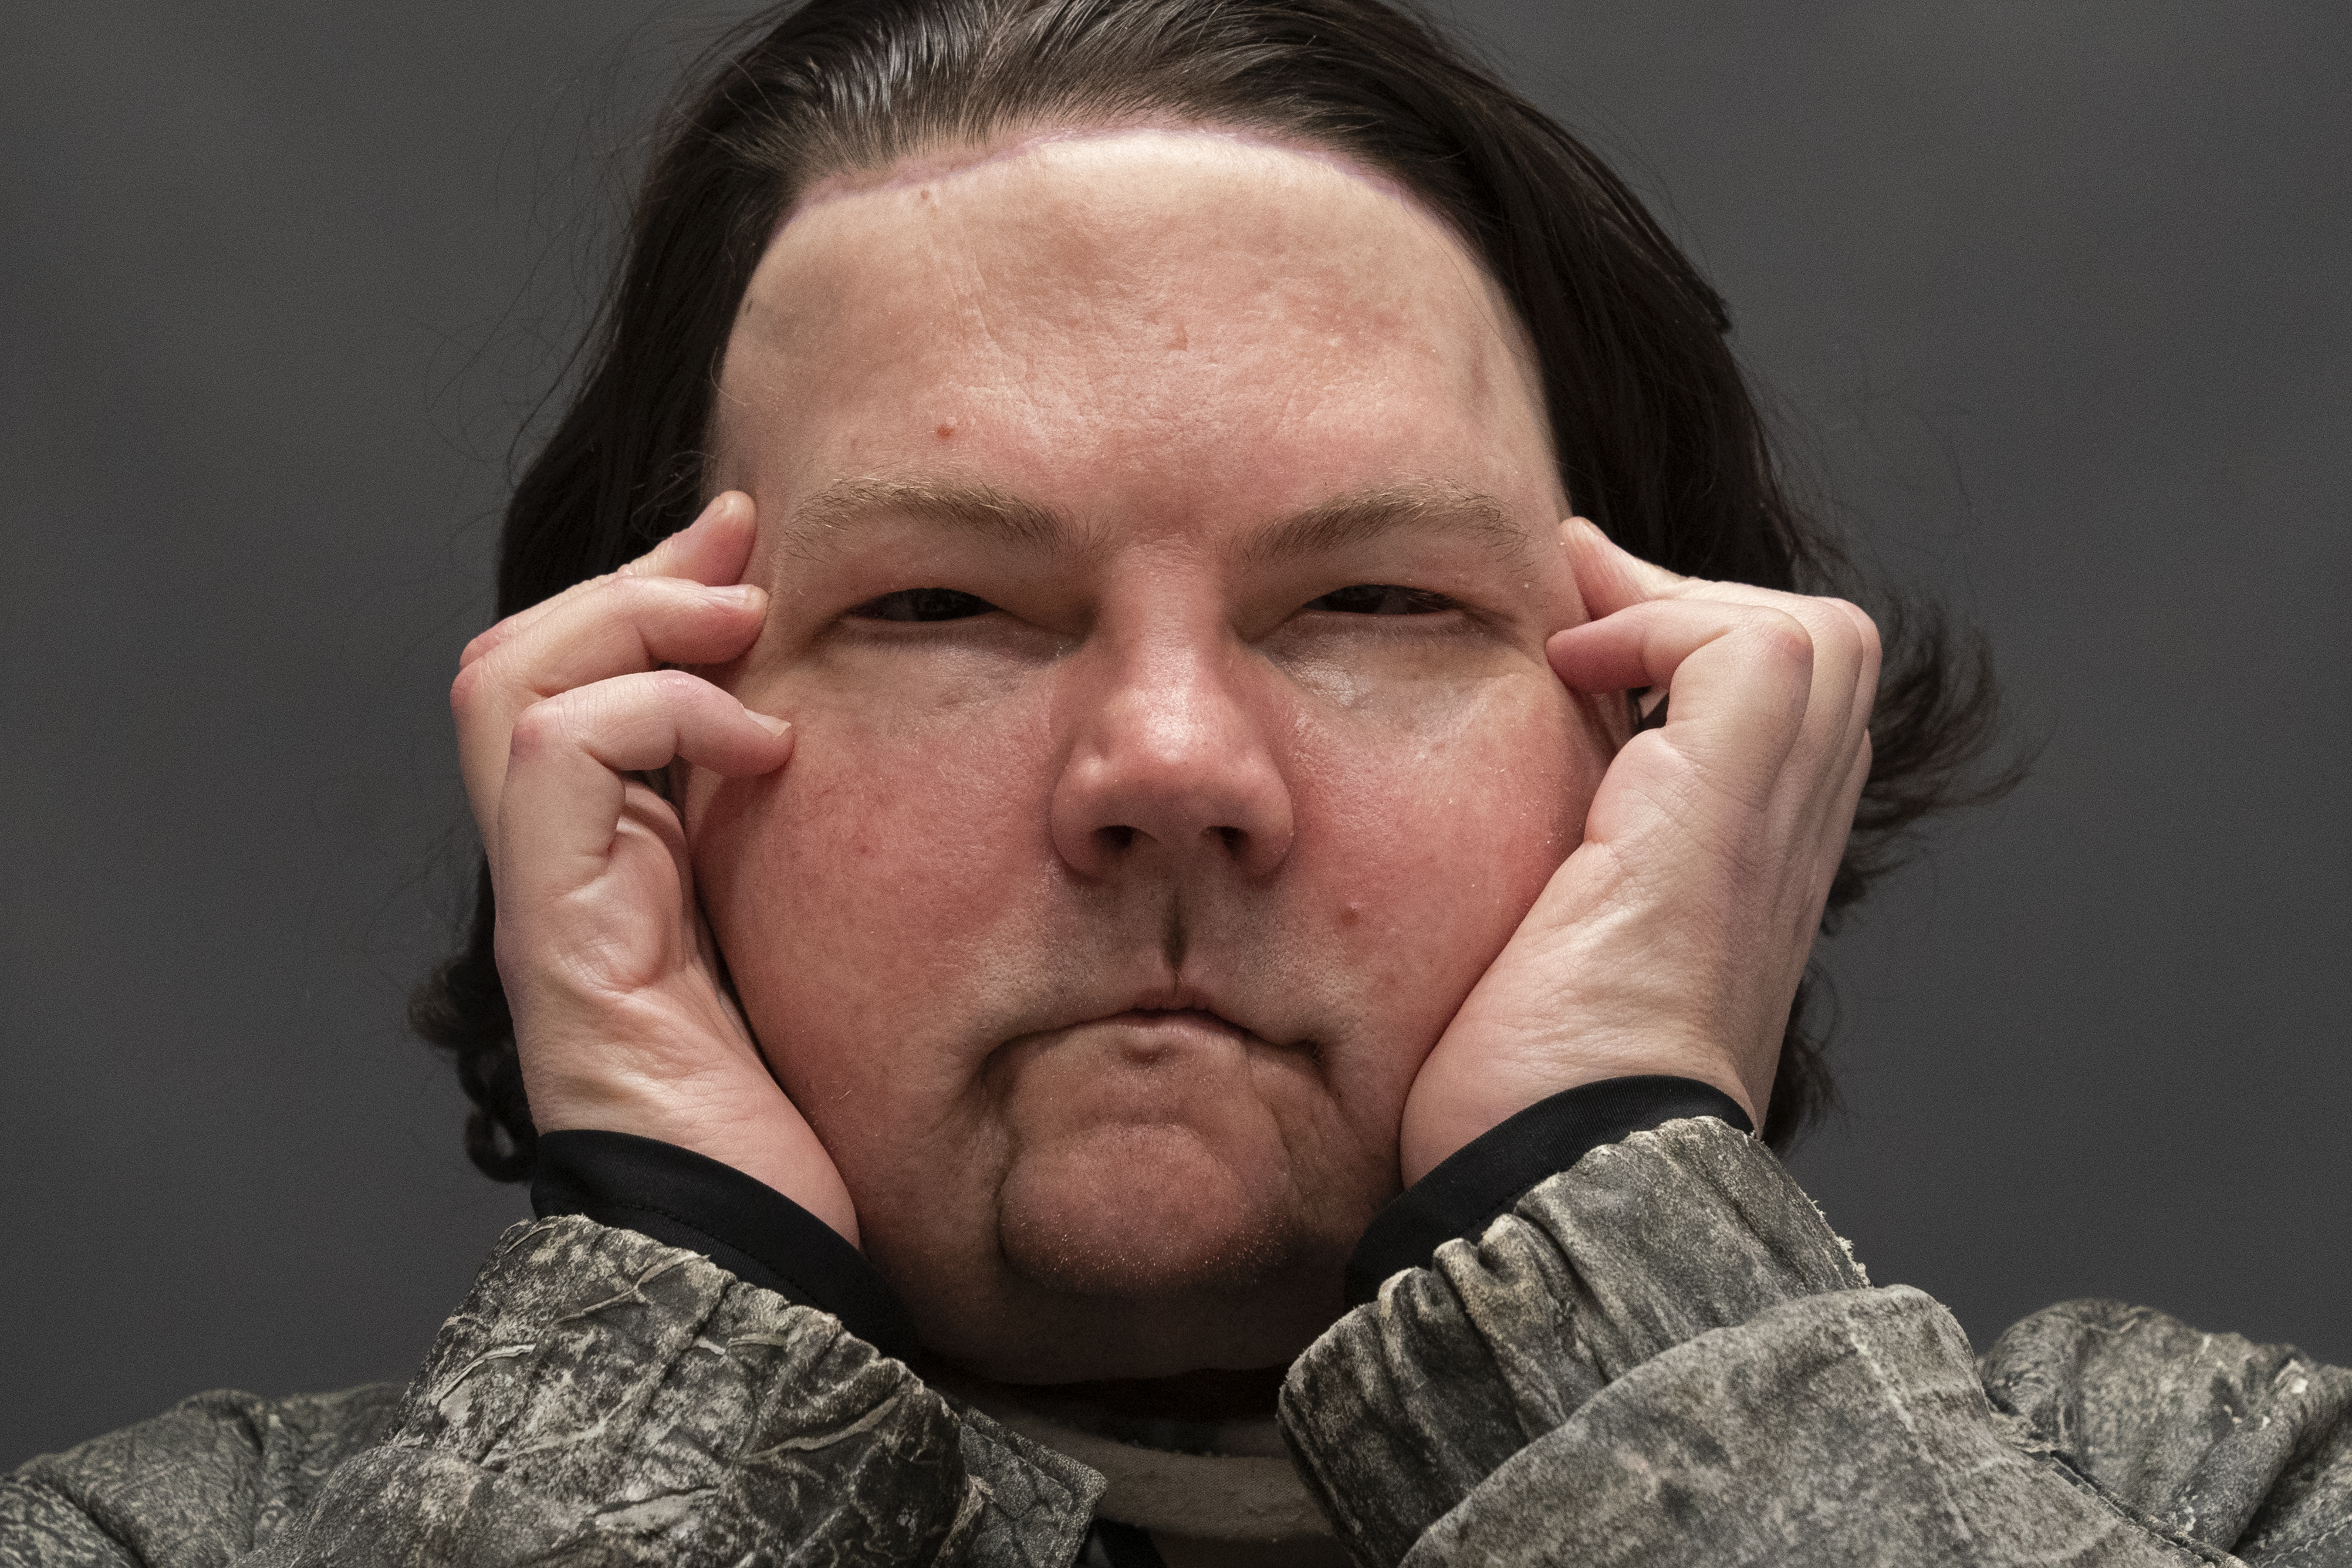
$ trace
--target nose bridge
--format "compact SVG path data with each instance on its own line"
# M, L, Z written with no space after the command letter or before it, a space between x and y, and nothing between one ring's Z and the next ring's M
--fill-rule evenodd
M1136 630L1108 648L1109 681L1100 707L1102 749L1129 769L1182 771L1214 765L1250 725L1245 693L1238 689L1237 650L1229 634L1176 624L1172 617Z
M1286 854L1293 830L1288 791L1253 689L1251 658L1220 617L1166 605L1123 626L1107 626L1081 659L1090 666L1076 694L1073 736L1055 803L1055 837L1066 859L1087 874L1102 875L1120 862L1148 856L1231 861L1253 876L1269 870Z

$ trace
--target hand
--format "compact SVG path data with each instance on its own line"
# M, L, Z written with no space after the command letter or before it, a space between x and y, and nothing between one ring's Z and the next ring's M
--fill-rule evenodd
M1424 1062L1408 1097L1402 1125L1402 1175L1408 1184L1506 1117L1556 1092L1608 1078L1656 1073L1696 1079L1726 1091L1761 1126L1787 1020L1870 767L1867 721L1877 685L1880 643L1869 616L1845 602L1678 576L1624 553L1586 521L1572 518L1561 530L1591 621L1551 637L1546 652L1563 683L1587 693L1649 687L1670 700L1665 724L1634 736L1618 752L1590 806L1582 841L1562 864Z
M487 851L498 903L496 946L533 1119L539 1130L594 1129L636 1133L697 1151L763 1181L857 1242L856 1210L829 1156L769 1071L721 977L717 951L695 897L686 839L676 810L636 775L657 773L677 759L735 778L782 767L793 750L789 728L694 674L656 664L709 664L737 657L757 637L768 601L760 588L738 584L755 534L750 498L731 491L714 500L694 524L614 574L581 584L490 628L465 648L452 694L466 784Z

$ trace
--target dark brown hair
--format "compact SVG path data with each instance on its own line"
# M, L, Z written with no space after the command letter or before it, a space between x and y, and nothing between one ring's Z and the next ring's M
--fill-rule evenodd
M1990 736L1994 698L1983 647L1957 642L1938 615L1861 590L1834 542L1787 497L1756 403L1727 345L1725 306L1622 183L1577 140L1415 17L1377 0L805 0L768 14L730 36L703 86L671 115L635 202L625 258L583 361L577 396L512 495L501 539L497 611L501 617L633 558L690 521L701 499L703 440L719 362L754 265L795 195L817 178L1013 127L1145 120L1212 124L1328 147L1396 179L1453 224L1515 303L1537 353L1564 488L1577 508L1633 552L1685 574L1861 598L1882 617L1887 646L1868 784L1823 921L1826 927L1900 857L1906 830L1930 812L1989 792L1967 781ZM500 1180L527 1175L536 1143L493 950L494 902L485 866L467 942L418 991L411 1013L419 1034L452 1054L472 1105L466 1147L478 1167ZM1815 1019L1822 983L1810 975L1792 1008L1765 1131L1782 1150L1832 1101Z

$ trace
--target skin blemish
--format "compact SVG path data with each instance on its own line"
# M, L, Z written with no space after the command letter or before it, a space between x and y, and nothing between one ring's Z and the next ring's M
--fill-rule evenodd
M944 441L951 439L956 432L953 421L942 423L936 426L935 434L938 439Z
M1352 927L1360 922L1361 912L1360 904L1351 902L1345 907L1340 916L1340 924L1345 927Z

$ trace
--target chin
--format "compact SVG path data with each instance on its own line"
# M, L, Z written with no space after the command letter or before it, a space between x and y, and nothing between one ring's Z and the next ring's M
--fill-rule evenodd
M1286 1363L1339 1315L1345 1247L1281 1170L1252 1182L1186 1129L1156 1126L1100 1129L1076 1142L1015 1159L999 1193L995 1280L979 1290L972 1280L899 1281L928 1345L968 1370L1003 1382L1033 1383L1163 1376L1207 1368L1243 1370Z
M1299 1199L1284 1170L1258 1173L1238 1170L1190 1129L1168 1125L1096 1129L1083 1137L1017 1158L999 1192L999 1243L1012 1272L1041 1288L1066 1296L1116 1300L1192 1293L1252 1294L1295 1266L1306 1238Z

